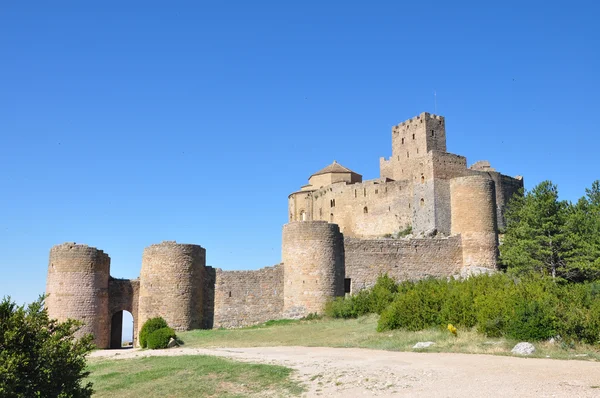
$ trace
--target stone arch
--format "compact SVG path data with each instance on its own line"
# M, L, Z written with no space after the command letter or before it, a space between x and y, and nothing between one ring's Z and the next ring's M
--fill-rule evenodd
M120 310L111 315L110 349L123 348L133 348L134 332L134 318L132 313L126 310ZM125 346L122 344L126 342L132 344Z

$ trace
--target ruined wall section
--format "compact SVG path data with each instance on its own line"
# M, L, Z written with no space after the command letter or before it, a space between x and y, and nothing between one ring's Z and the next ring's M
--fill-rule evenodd
M288 318L299 318L311 313L322 313L326 302L335 297L344 295L344 250L343 237L337 225L321 221L309 221L305 222L293 222L283 226L282 254L284 273L284 286L283 317Z
M417 280L429 277L446 277L458 274L462 266L461 236L453 236L446 238L420 239L367 239L345 238L344 243L346 260L345 277L351 279L351 288L353 292L373 286L378 276L386 273L396 281Z
M84 321L84 326L76 333L78 337L90 333L94 335L94 342L98 348L109 348L110 339L109 292L110 257L101 250L86 245L71 243L65 243L53 247L50 251L46 291L48 295L45 302L49 317L63 321L69 318Z
M497 263L498 249L496 211L496 198L494 181L486 174L454 178L450 183L452 215L452 234L460 234L462 241L463 267L481 267L496 269Z
M203 313L204 283L206 251L201 246L167 241L162 243L149 246L143 252L139 294L138 329L142 326L147 319L160 316L164 318L172 329L180 331L201 328L203 321Z
M216 268L216 279L214 289L214 322L212 328L230 328L246 326L262 323L274 319L281 319L283 310L283 265L274 266L250 271L224 271Z
M133 319L133 347L137 346L138 313L139 293L139 279L130 280L128 279L119 279L110 277L109 282L109 319L112 320L115 313L125 310L131 312ZM121 328L118 331L120 336Z

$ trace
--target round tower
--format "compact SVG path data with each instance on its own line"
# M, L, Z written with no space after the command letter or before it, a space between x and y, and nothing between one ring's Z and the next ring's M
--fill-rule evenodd
M306 221L304 222L292 222L283 226L282 251L282 258L284 265L284 305L283 312L285 318L299 318L311 313L322 313L326 302L335 297L344 295L344 284L345 272L343 235L340 233L339 226L322 221Z
M463 255L463 267L482 267L495 269L497 265L498 248L495 191L495 185L492 179L485 175L475 175L473 176L461 177L452 179L450 183L451 205L451 234L461 234Z
M84 321L84 326L78 331L77 336L90 333L94 335L94 343L99 348L109 348L110 337L109 300L108 288L110 269L110 257L101 250L86 245L71 243L66 243L52 247L50 251L46 291L47 297L45 302L49 317L63 321L69 318Z
M146 247L143 253L140 279L138 317L139 317L138 326L140 330L147 319L155 317L161 317L165 319L169 326L178 331L200 328L202 324L203 300L203 280L206 252L201 246L189 244L179 244L173 241L167 241Z

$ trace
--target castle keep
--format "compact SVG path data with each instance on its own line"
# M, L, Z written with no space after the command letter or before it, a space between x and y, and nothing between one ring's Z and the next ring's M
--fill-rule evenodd
M51 248L48 268L46 304L50 317L60 319L73 318L86 322L81 333L92 333L99 348L121 347L122 310L131 312L134 319L134 341L144 321L160 315L175 329L180 331L198 328L237 327L260 323L271 319L296 318L322 311L326 302L333 298L371 286L379 275L386 273L397 280L443 277L495 269L497 265L498 229L504 225L503 216L506 203L523 185L522 177L513 178L498 173L484 160L467 167L466 157L446 152L445 119L440 116L423 113L392 128L392 157L380 159L380 178L363 182L361 175L335 162L309 177L309 183L288 197L289 221L283 228L282 264L253 271L226 271L206 265L206 250L198 245L165 242L147 247L143 252L140 278L132 280L118 279L110 277L110 257L101 250L81 244L65 243Z

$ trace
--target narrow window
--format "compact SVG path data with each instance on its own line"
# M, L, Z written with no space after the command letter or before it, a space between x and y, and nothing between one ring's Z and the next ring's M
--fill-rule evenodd
M412 137L413 141L415 139L415 135L413 132Z
M421 174L421 183L424 183L425 181L425 179L423 174Z
M330 222L333 222L334 220L334 214L332 213L330 213Z
M232 296L232 292L230 290L228 294L229 298L233 297Z
M375 194L378 194L378 189L376 189L375 192Z
M345 278L344 281L344 293L351 293L351 278Z
M366 214L368 214L368 208L365 206L363 209L363 213Z
M435 135L435 134L434 130L431 130L431 136L434 137Z
M302 221L306 221L306 214L304 210L303 209L300 213L300 220Z
M409 158L409 152L407 150L407 158Z
M425 202L423 198L421 198L420 201L420 206L423 207Z
M354 193L355 199L357 196L357 191L355 188Z
M401 140L401 144L404 144L405 139L403 137Z
M366 189L366 188L364 188L363 193L366 198L366 192L367 194Z
M417 147L416 151L417 155L419 153L419 149Z

